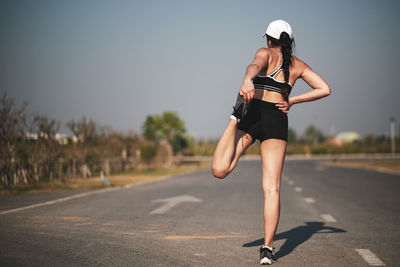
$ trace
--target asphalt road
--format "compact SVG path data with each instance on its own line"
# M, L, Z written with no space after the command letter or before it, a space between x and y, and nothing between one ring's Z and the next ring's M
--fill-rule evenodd
M258 248L263 242L263 196L261 188L261 170L260 161L241 161L234 172L224 180L214 179L209 171L203 171L145 184L107 191L73 192L53 194L6 196L0 196L0 266L258 266ZM278 259L274 266L369 266L374 263L389 266L399 266L400 258L399 250L400 232L397 228L400 217L399 175L387 174L372 171L330 167L325 167L318 161L296 161L286 161L281 185L281 216L274 244ZM24 209L14 209L35 205Z

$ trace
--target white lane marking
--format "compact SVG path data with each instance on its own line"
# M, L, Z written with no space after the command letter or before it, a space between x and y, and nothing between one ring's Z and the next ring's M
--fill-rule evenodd
M337 221L332 215L328 214L321 214L321 217L327 222L337 222Z
M288 185L293 185L294 183L294 181L292 180L288 180L287 184L288 182Z
M373 252L368 249L355 249L356 252L371 266L385 266L385 265Z
M293 189L297 192L302 192L302 188L300 187L296 187Z
M304 198L304 201L308 203L315 203L315 200L312 198Z
M182 202L202 202L202 200L191 196L189 195L180 195L182 196L177 196L169 198L163 199L159 199L151 201L154 202L168 202L166 203L153 211L149 214L162 214L166 212L175 206Z
M0 212L0 215L5 214L16 212L28 209L45 206L54 204L67 201L70 200L85 197L90 195L101 194L107 192L113 191L119 189L121 189L117 187L113 188L110 188L99 190L92 191L74 195L67 197L56 199L54 200L41 203L29 205L27 206L9 210L3 211Z

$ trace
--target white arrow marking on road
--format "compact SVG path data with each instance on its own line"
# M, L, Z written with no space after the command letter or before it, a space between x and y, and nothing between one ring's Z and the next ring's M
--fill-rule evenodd
M182 202L202 202L202 200L191 196L189 195L180 195L182 196L177 196L169 198L153 200L152 202L167 202L167 203L152 211L151 214L162 214L166 212L175 206Z

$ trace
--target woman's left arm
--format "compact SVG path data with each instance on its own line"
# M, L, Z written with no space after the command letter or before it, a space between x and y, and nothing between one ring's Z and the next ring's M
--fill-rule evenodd
M288 102L285 101L277 104L280 110L284 112L284 113L288 113L290 107L294 104L305 102L313 101L330 95L331 90L329 86L324 79L311 69L309 66L305 65L305 67L301 75L301 77L313 90L296 96L290 97Z

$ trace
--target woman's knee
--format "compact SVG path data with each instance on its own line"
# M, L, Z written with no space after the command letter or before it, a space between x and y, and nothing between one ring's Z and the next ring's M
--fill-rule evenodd
M280 187L277 185L267 185L269 186L264 186L263 189L264 195L279 195L280 191Z
M226 177L227 176L229 172L228 169L219 167L220 166L212 166L212 172L214 176L214 177L222 179Z
M214 177L219 178L225 178L229 173L229 165L228 165L224 162L222 162L213 158L211 166Z

